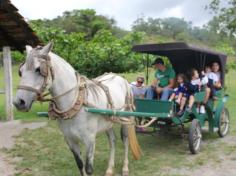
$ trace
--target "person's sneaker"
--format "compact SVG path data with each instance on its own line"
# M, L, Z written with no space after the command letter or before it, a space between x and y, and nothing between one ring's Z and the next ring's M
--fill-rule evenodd
M200 114L205 114L206 112L205 107L206 106L202 105L200 107Z
M145 132L145 129L142 127L136 127L136 132Z
M189 114L190 113L192 112L192 108L188 106L187 108L186 106L186 110Z

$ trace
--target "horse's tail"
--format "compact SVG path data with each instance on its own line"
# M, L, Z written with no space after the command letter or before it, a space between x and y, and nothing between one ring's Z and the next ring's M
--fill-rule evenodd
M129 125L128 128L128 137L131 151L134 159L137 160L140 158L142 152L141 151L140 145L139 145L136 134L135 127L134 125ZM127 108L132 111L134 110L134 108L133 95L131 90L128 85L128 81L127 83L127 90L126 101L126 105L128 105L128 107Z
M140 147L137 139L134 125L129 125L128 130L128 137L131 150L132 154L134 159L137 160L140 158L141 154L141 149Z

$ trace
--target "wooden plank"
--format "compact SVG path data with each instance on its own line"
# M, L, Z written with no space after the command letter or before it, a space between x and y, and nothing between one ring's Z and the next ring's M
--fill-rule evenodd
M0 21L0 25L3 26L9 26L7 27L12 26L14 27L19 25L18 24L18 23L14 21L8 21L10 20L6 21Z
M6 46L4 47L3 48L3 56L4 72L5 90L5 98L6 116L7 120L12 120L14 119L13 114L13 94L12 77L12 63L11 56L10 47Z
M19 51L23 51L25 47L23 44L23 47L21 43L20 43L11 36L9 34L0 24L0 31L2 35L3 33L3 37L4 37L6 42L8 42L8 45L6 46L11 46L19 50Z

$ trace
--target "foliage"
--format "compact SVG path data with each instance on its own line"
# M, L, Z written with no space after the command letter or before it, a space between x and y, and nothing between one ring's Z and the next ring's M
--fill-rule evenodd
M55 42L54 51L69 62L80 72L89 76L95 76L107 72L128 72L141 69L144 62L141 57L131 52L131 48L133 44L138 43L142 41L150 43L157 43L177 41L182 41L207 46L230 55L236 55L236 40L234 36L230 36L227 31L223 30L221 20L219 16L215 16L212 20L202 27L193 26L192 23L181 18L177 18L173 17L160 19L161 18L150 18L140 17L133 23L132 32L124 30L115 25L116 23L114 19L105 16L99 15L92 9L87 9L83 10L64 11L63 15L51 20L33 20L29 23L45 43L51 40Z
M221 30L227 33L232 36L233 34L235 37L236 33L236 0L228 0L224 1L220 0L212 0L208 7L210 10L214 12L219 20L219 23L221 27Z
M58 16L57 18L50 20L46 19L42 20L34 20L30 22L33 23L37 23L39 26L44 27L50 28L50 27L58 29L65 30L65 33L70 33L75 32L84 33L87 40L88 39L89 40L93 38L96 33L101 30L110 30L115 35L124 37L123 36L128 32L116 26L116 21L113 19L102 15L98 15L95 10L91 9L81 9L83 10L79 10L67 11L63 12L62 16Z
M140 17L133 23L132 30L135 31L145 32L146 36L145 38L147 42L166 42L174 40L175 41L181 41L200 44L201 45L210 46L210 47L226 53L226 54L235 55L236 47L236 38L233 36L229 36L228 33L223 30L221 24L219 17L216 16L205 25L201 27L192 26L192 23L183 19L173 17L160 19L160 18L154 19L156 18L149 18L145 19L144 17Z
M140 42L142 38L142 34L137 32L130 33L121 38L114 36L111 31L105 30L103 29L99 31L89 40L88 39L86 33L75 32L67 33L63 30L57 28L47 27L43 27L39 24L34 21L30 24L45 43L53 39L54 45L54 51L59 55L64 58L73 65L73 67L81 73L86 75L92 77L102 74L105 72L127 72L137 70L142 68L141 60L141 56L137 55L131 51L131 47L136 43Z
M175 39L177 35L186 31L190 28L191 24L190 22L187 22L183 19L173 17L161 19L159 18L155 19L153 18L149 18L146 20L145 21L144 17L139 17L133 24L132 29L135 31L141 31L146 33L150 35L163 35L171 37L174 39Z

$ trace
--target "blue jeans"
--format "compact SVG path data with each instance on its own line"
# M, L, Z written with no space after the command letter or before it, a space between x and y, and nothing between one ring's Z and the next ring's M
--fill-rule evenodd
M148 99L153 99L157 97L157 95L156 90L151 87L148 87L145 94L145 98ZM168 100L169 96L173 93L173 89L169 88L164 88L161 94L161 99L159 100L164 100L164 101Z

